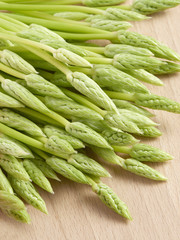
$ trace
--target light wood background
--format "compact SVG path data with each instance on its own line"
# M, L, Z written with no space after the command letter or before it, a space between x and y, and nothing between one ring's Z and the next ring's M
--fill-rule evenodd
M133 222L128 222L104 206L94 193L86 186L74 183L63 178L61 183L53 182L55 194L53 195L40 191L47 204L49 215L45 215L32 207L28 205L28 211L31 215L32 221L31 225L26 225L17 223L0 213L0 240L41 240L47 240L51 239L56 240L95 240L176 240L180 239L180 116L175 114L160 111L156 111L156 115L155 120L160 124L159 129L165 134L157 140L145 141L174 155L174 160L163 164L149 164L168 177L168 182L162 183L154 182L134 175L112 165L104 164L113 176L113 179L104 179L104 182L114 189L121 199L126 202L133 217ZM134 29L141 33L152 36L168 45L180 53L180 6L176 8L154 15L152 19L147 21L138 22L134 24ZM174 74L162 78L165 84L164 87L155 87L149 86L153 93L166 96L180 102L180 74Z

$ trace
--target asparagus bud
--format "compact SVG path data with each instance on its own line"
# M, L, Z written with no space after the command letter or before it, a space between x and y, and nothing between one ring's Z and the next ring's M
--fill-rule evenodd
M136 101L135 99L135 104L146 107L154 109L163 110L176 113L180 113L180 103L174 101L165 97L152 94L137 94L135 95Z
M91 23L91 27L101 29L112 32L120 30L125 30L133 26L131 25L133 24L128 23L130 22L122 21L109 20L103 19L92 19Z
M30 177L32 181L45 190L51 193L53 193L53 190L49 181L48 180L41 171L31 160L27 159L23 161L23 165Z
M149 69L148 71L152 74L158 75L167 74L178 72L180 72L180 65L172 62L164 62L167 63L159 66L157 66L153 69Z
M24 87L22 86L18 83L14 81L12 81L8 79L4 79L2 82L2 88L10 95L26 105L31 108L40 112L46 112L46 113L50 111L43 103L28 90Z
M172 50L163 44L159 42L151 37L146 36L135 32L125 31L126 30L122 30L118 31L118 38L121 44L125 44L134 46L139 47L146 48L148 49L156 55L154 56L160 57L171 60L179 61L180 60L180 56Z
M105 12L106 19L107 18L113 20L118 20L122 21L120 20L129 21L138 21L147 19L149 18L139 13L133 11L125 10L117 8L108 8Z
M172 160L174 158L171 155L157 148L150 146L151 145L142 144L138 143L140 144L135 144L131 149L129 153L131 157L136 159L140 161L160 162L163 162L168 160Z
M15 108L24 107L24 105L22 103L15 99L1 92L0 93L0 107L4 107Z
M49 137L53 136L51 135L56 135L60 138L65 140L71 144L74 149L84 148L85 147L83 143L84 142L81 142L78 138L74 137L70 134L64 130L60 128L50 125L46 125L43 130L44 130L44 133Z
M131 135L118 129L112 130L114 129L107 129L102 132L103 137L112 145L123 146L127 145L131 145L138 142L138 140L136 139Z
M67 80L71 83L74 88L80 92L94 101L98 105L104 108L104 109L117 111L115 104L112 101L104 92L99 86L97 83L96 83L90 78L84 74L79 72L75 72L70 75L68 75Z
M119 197L115 194L111 188L106 185L102 183L97 183L99 184L93 184L92 187L93 191L97 194L103 203L117 213L122 216L130 220L132 220L132 218L127 207L125 203L119 199Z
M134 104L128 101L116 99L113 99L113 101L116 105L118 109L124 109L134 112L138 113L147 117L153 117L154 115L152 113L145 109L141 107L137 106Z
M29 182L30 178L28 174L20 162L14 157L10 155L0 154L0 166L8 173L14 177L18 179L24 180Z
M44 134L39 126L38 126L33 122L26 118L8 109L2 108L4 109L0 109L0 122L8 126L24 132L35 137L44 137Z
M30 224L30 220L31 221L30 217L28 213L25 209L21 210L7 210L3 209L2 211L9 217L15 219L17 221L22 222L20 223L25 223Z
M15 195L2 190L0 190L0 207L4 209L11 210L21 210L25 209L24 203L17 197Z
M58 12L54 14L54 16L67 19L76 20L82 20L88 17L90 15L85 13L79 12Z
M45 97L45 102L46 106L50 108L50 109L63 114L68 115L75 117L78 117L88 119L97 120L101 120L103 119L102 116L93 110L85 106L79 104L73 101L64 99L60 99L52 97Z
M142 127L140 128L141 132L141 133L137 135L139 135L145 137L155 138L161 136L162 134L162 132L158 129L152 126L147 126L149 127Z
M69 99L58 87L46 80L42 77L36 74L30 74L26 76L25 79L26 82L28 87L35 93L44 96L53 96L53 97Z
M13 194L14 193L10 183L5 175L2 171L0 167L0 190L2 190L8 193Z
M118 54L114 56L113 66L121 70L134 69L141 69L150 70L159 66L162 66L166 64L166 63L158 59L154 58L147 57L134 55L130 54Z
M152 1L146 0L135 0L132 6L132 10L140 13L146 15L152 14L170 8L177 6L180 4L180 1L178 0L150 0Z
M78 154L70 155L72 156L68 159L68 163L69 163L81 171L88 174L93 175L100 177L109 177L110 175L107 171L107 170L102 167L99 163L83 154L79 153Z
M46 159L47 164L51 166L53 170L59 173L63 176L71 180L79 183L88 184L88 180L84 174L73 166L66 161L59 158L53 157Z
M52 135L52 136L49 137L51 138L48 138L44 146L45 146L45 148L53 152L66 154L70 154L75 153L75 151L71 145L70 143L56 135Z
M54 59L55 58L60 61L67 64L77 66L88 67L92 67L92 65L86 60L80 56L68 50L63 48L60 48L53 52Z
M125 109L119 109L119 113L128 119L128 120L133 122L137 124L138 127L154 126L155 126L159 125L147 117L143 115L136 112L133 112L129 110Z
M86 125L82 123L78 122L73 122L68 124L67 124L65 128L66 128L66 131L75 137L76 137L89 144L94 145L100 147L111 149L111 147L107 142L100 134L96 132L92 129Z
M47 28L40 25L35 24L31 24L27 29L23 30L22 31L17 33L18 36L29 39L34 41L38 41L38 42L43 39L53 39L58 41L65 42L65 40L57 34L56 33L52 31Z
M60 181L60 180L54 171L45 161L40 158L36 156L35 157L35 158L31 160L41 171L47 178L53 179L59 181Z
M121 71L110 65L103 65L99 64L101 65L95 65L93 69L93 79L102 87L108 87L110 90L112 87L117 88L117 87L126 91L131 92L148 93L149 91L143 84L136 79L129 75Z
M8 176L8 178L12 186L16 193L24 199L27 203L31 204L31 205L44 213L48 214L47 213L47 211L46 206L44 201L38 193L31 182L27 181L19 180L11 176Z
M25 74L37 73L37 70L36 72L35 68L22 58L20 56L13 52L5 49L6 50L1 51L0 54L0 61L5 64L5 65L10 67Z
M141 176L158 181L165 181L168 179L161 174L152 168L134 159L125 159L124 164L122 166L124 169Z
M118 129L132 133L140 133L140 129L138 128L137 124L133 122L126 117L121 114L117 114L113 112L109 112L104 116L104 120L107 125L113 128L118 128Z
M119 4L125 1L126 0L105 0L107 1L99 0L82 0L82 3L87 6L92 7L107 6Z
M141 81L149 83L154 85L161 86L163 85L163 82L157 77L147 71L143 69L131 69L133 70L128 69L128 70L124 71L128 74ZM167 66L163 64L163 65L158 66L158 69L166 68L164 67ZM151 72L155 70L150 70Z
M10 155L14 156L18 158L33 158L33 156L30 150L22 143L14 139L3 134L0 134L0 151L1 153Z
M131 46L130 45L120 44L108 44L105 48L104 53L106 57L112 58L117 54L122 54L126 53L127 54L131 54L140 56L144 56L149 57L155 55L149 50L144 48Z

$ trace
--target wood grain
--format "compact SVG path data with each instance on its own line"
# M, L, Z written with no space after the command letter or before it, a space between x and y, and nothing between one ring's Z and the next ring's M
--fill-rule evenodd
M164 183L158 183L136 176L111 165L104 164L113 176L113 179L103 179L107 184L112 187L122 200L126 202L134 219L131 223L126 221L103 205L91 190L87 187L80 184L76 184L63 178L61 183L53 182L55 194L53 195L40 191L47 204L49 215L47 216L29 206L28 209L32 219L31 225L25 225L17 223L0 213L0 223L1 227L0 234L0 239L5 240L41 240L39 239L47 240L51 239L56 240L95 240L172 240L176 240L180 239L180 171L180 115L157 111L155 119L160 124L159 128L164 134L158 139L145 142L161 148L175 156L174 160L163 164L150 164L168 177L168 182ZM180 53L180 46L179 42L180 36L179 26L180 22L180 6L156 15L155 14L151 20L134 23L134 30L147 35L150 35L163 42ZM153 93L166 96L180 102L180 74L174 74L162 78L165 84L164 87L155 87L149 86Z

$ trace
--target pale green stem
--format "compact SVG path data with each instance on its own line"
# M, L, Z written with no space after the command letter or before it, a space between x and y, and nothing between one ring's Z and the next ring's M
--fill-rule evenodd
M4 76L3 78L1 74L0 77L0 82L3 82L4 78ZM0 90L1 90L1 89L0 88Z
M42 58L41 58L34 54L28 51L24 52L21 51L20 54L17 52L16 53L26 60L30 60L34 61L38 60L36 61L42 61Z
M55 49L44 44L42 44L38 42L32 41L28 39L26 39L16 36L10 34L2 33L1 32L0 37L1 39L10 40L13 42L14 42L26 45L37 48L39 49L39 48L47 51L52 53L56 50Z
M1 27L7 30L14 31L12 32L17 32L21 30L23 29L18 28L17 25L16 25L12 23L8 23L10 22L6 20L4 18L3 20L0 16L0 23Z
M14 52L23 53L28 53L28 51L27 51L23 48L20 46L6 46L6 49ZM1 47L0 45L0 49L3 50L4 50L4 46ZM1 27L0 30L1 31L2 31ZM5 31L6 33L6 30Z
M47 138L45 137L36 137L37 140L45 144L47 142Z
M18 140L24 143L37 148L44 149L42 143L34 139L19 132L1 123L0 124L0 132L3 133L8 136Z
M0 5L0 9L12 11L32 11L55 11L55 12L59 11L64 12L64 11L81 12L93 14L104 14L104 11L99 9L87 7L81 6L77 6L69 5L71 6L61 5L36 5L28 4L30 5L22 4L12 4L2 3L1 1Z
M131 147L125 146L112 146L115 152L117 152L129 154L131 150Z
M70 33L55 31L56 33L65 39L70 40L70 39L73 40L78 40L82 41L91 40L99 39L103 40L101 39L112 40L116 40L117 38L117 34L119 33L115 32L110 32L107 34L80 34Z
M27 108L18 108L15 110L21 113L24 113L27 117L27 115L43 122L46 122L50 124L58 125L60 124L56 121L45 115L41 113L37 112L34 110Z
M109 97L113 99L117 99L131 101L135 101L136 99L134 95L135 94L127 93L123 93L111 91L105 90L104 91Z
M71 5L76 4L80 4L83 2L80 0L63 0L57 1L59 0L53 1L51 1L45 0L45 3L44 0L42 0L41 0L43 4L58 5L56 4L61 5L69 5L73 4Z
M90 57L85 57L85 59L91 63L96 64L112 64L113 62L114 61L110 58L104 58Z
M11 17L21 21L24 23L28 24L32 24L33 23L38 24L53 30L57 30L61 31L79 33L93 33L106 34L109 32L104 30L103 30L86 26L82 25L83 24L78 24L78 22L73 23L69 23L64 21L63 22L54 20L48 20L40 18L35 17L23 16L24 15L11 14ZM1 8L1 3L0 6Z
M45 160L49 158L49 156L47 154L40 150L35 148L32 148L32 149L34 152Z
M1 63L0 64L0 70L8 74L21 79L25 79L25 77L26 75L15 70Z
M25 24L20 21L19 21L8 16L8 14L4 14L3 11L1 14L0 12L0 17L6 20L8 20L8 21L17 25L20 27L21 27L21 29L29 28L27 27L29 26Z
M67 0L57 1L41 0L28 0L24 1L20 0L5 0L2 2L12 3L16 2L17 3L25 3L23 2L29 3L36 2L38 3L39 1L39 4L46 4L48 3L52 5L53 4L57 5L58 4L68 5L71 4L80 4L81 2L81 0Z
M44 70L40 69L38 69L39 74L43 77L48 80L51 80L53 78L54 74Z
M93 179L89 177L89 176L85 174L86 177L90 186L96 185L98 184L94 181L93 180Z
M80 95L68 90L64 88L61 88L62 91L69 97L82 104L83 105L84 105L92 109L98 113L103 117L104 117L107 112L106 111L101 109L87 99L86 98L86 97Z
M71 72L65 64L61 63L46 52L40 49L36 49L32 47L23 45L23 47L27 49L36 55L40 57L54 66L66 75L73 73Z
M55 120L63 126L67 126L65 125L69 123L70 122L63 117L58 114L57 113L50 110L48 112L44 112L45 115ZM3 82L4 79L1 75L0 81Z
M83 67L71 66L69 67L74 73L74 71L78 71L83 73L87 75L92 75L92 72L93 70L89 68Z
M113 6L115 5L111 6L106 6L100 7L96 7L97 9L106 10L108 8L117 8L125 10L131 10L132 8L132 6L131 5L127 6L129 5L119 5Z
M63 117L56 113L56 112L51 111L46 114L46 115L55 120L63 126L65 126L70 122L67 120Z
M0 132L19 141L30 146L34 147L51 154L54 155L61 157L61 155L58 155L58 154L48 150L44 147L43 143L30 137L15 130L1 123L0 124Z
M19 12L21 15L22 13L26 15L26 16L30 16L40 18L47 20L50 20L58 22L60 21L61 22L69 23L78 25L83 25L90 26L90 23L86 22L83 22L67 19L56 16L54 16L50 14L42 12Z

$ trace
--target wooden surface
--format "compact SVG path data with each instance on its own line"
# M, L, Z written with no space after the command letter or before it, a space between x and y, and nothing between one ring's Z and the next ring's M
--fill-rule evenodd
M24 225L13 221L0 213L0 239L3 240L47 240L51 239L56 240L102 240L176 240L180 239L180 137L180 116L175 114L160 111L156 111L156 116L155 120L160 124L159 128L164 134L158 139L146 142L158 147L174 155L174 160L163 164L150 164L155 168L168 177L168 182L162 183L155 182L139 177L108 164L104 164L113 176L113 179L104 179L104 182L114 189L121 199L126 202L133 217L133 222L128 222L104 206L92 191L86 186L74 183L63 178L61 183L53 182L55 194L53 195L40 191L47 204L49 215L47 216L28 205L28 211L31 215L32 221L31 225ZM180 53L180 33L179 29L180 23L180 6L162 13L154 15L152 20L135 23L134 29L141 33L150 35L167 44ZM150 87L152 92L169 97L180 102L180 74L174 74L162 78L165 84L164 87Z

